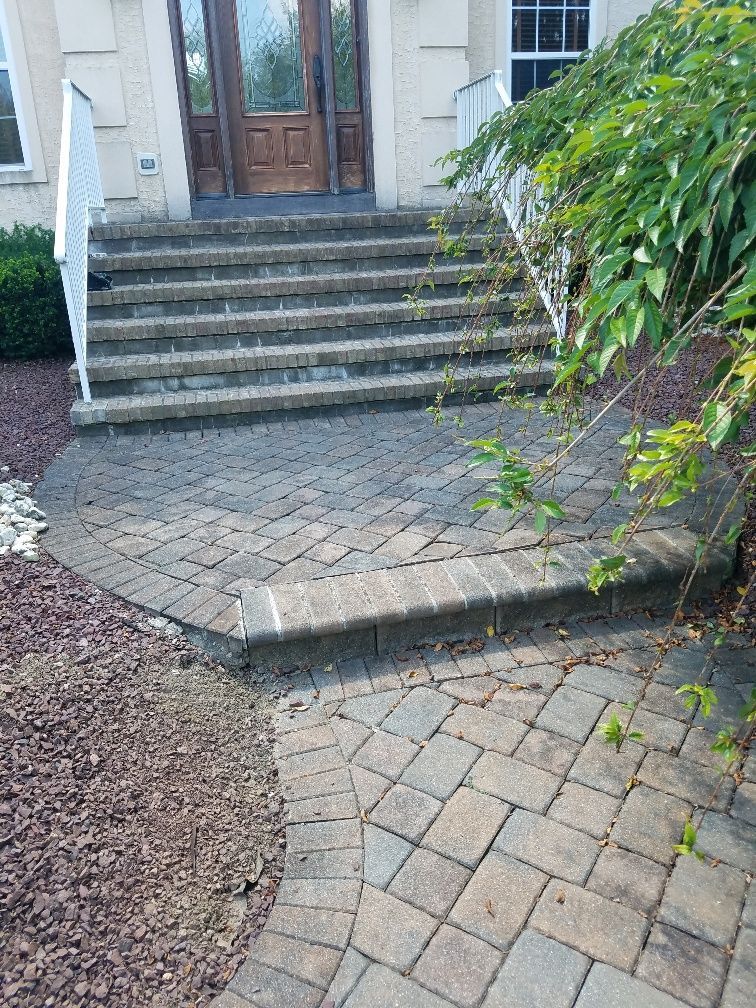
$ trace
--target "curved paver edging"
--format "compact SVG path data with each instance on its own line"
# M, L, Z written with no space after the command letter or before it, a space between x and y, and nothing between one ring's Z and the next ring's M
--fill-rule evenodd
M248 957L222 994L212 1001L214 1008L246 1008L250 1005L280 1008L319 1008L340 965L351 938L363 882L363 830L347 756L351 755L348 738L338 739L325 708L313 695L317 691L308 672L290 678L292 689L280 702L275 724L279 734L275 755L285 799L286 829L286 862L273 909Z
M95 538L82 521L77 507L77 487L82 473L97 457L108 437L93 437L74 442L47 468L43 481L35 488L35 497L47 514L50 527L40 544L59 562L88 581L156 615L164 616L177 623L188 638L218 659L230 665L237 665L246 661L246 645L242 625L241 607L238 597L168 575L115 551L100 539ZM134 515L135 526L141 520Z

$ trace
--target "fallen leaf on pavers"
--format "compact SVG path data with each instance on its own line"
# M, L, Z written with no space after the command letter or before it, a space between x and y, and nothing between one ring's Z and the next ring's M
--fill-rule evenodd
M464 736L462 732L461 731L457 731L455 738L456 737L461 740L465 739L464 738Z
M422 740L417 743L418 744L420 748L422 748L426 747L428 743L427 740Z
M438 653L439 652L443 650L445 645L444 644L439 642L439 643L435 644L433 648L434 652Z
M508 684L508 688L513 691L521 690L526 688L524 684L518 683L512 683Z
M570 634L566 628L560 627L556 629L557 635L564 639L570 639Z
M289 710L294 711L304 711L310 709L310 705L298 700L293 702L289 704Z
M333 670L333 666L334 665L331 664L324 666L324 671L327 672L332 672Z
M485 704L486 703L493 699L495 692L484 692L483 696L483 700Z
M542 688L542 684L539 682L535 681L528 684L528 688L530 689L537 690Z
M484 903L484 907L487 913L493 918L495 918L495 915L492 902L490 899L486 899Z
M408 678L412 678L416 677L419 673L419 670L413 670L408 673ZM408 660L410 659L402 659L404 660Z
M368 823L369 819L368 813L367 813L365 809L361 809L360 812L360 816L361 820L365 823Z
M564 904L566 899L566 895L565 891L560 889L557 892L555 896L555 902L560 904Z
M639 783L639 779L633 775L627 780L626 785L626 790L629 791Z
M487 635L490 639L491 638L495 635L495 628L492 626L488 626L486 630Z

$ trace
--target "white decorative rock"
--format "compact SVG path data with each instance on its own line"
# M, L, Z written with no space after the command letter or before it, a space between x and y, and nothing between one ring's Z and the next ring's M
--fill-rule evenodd
M37 562L39 558L38 549L36 541L40 533L48 530L48 524L44 520L46 516L30 496L31 485L18 480L0 483L0 556L4 556L10 552L29 562ZM9 472L9 467L0 467L0 472Z

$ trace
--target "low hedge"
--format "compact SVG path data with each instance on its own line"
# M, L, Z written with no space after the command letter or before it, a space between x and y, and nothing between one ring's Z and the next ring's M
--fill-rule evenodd
M0 229L0 358L25 359L57 355L72 350L71 336L59 267L53 259L53 232L37 226L30 227L17 224L11 231Z

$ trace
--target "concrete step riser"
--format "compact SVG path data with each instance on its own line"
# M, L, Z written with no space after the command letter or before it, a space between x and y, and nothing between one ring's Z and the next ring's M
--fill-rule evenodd
M232 412L224 409L223 405L198 403L180 414L151 419L130 419L119 415L103 416L92 422L81 424L74 408L72 418L79 434L84 436L122 433L135 434L155 434L167 431L193 431L225 429L252 423L367 412L374 409L382 412L398 409L422 409L432 405L440 382L433 382L434 392L420 386L414 392L408 387L405 395L368 393L356 386L353 394L342 392L337 403L329 396L311 396L297 405L279 406L273 398L255 404L255 409L236 409ZM534 382L527 380L521 383L521 387L535 390L545 387L548 381ZM494 383L490 382L478 394L477 399L486 400L491 398L490 386ZM459 392L449 396L446 401L451 404L461 401L464 395Z
M91 320L169 318L243 312L263 312L318 308L333 308L401 302L409 290L408 285L401 281L395 285L373 289L339 290L311 293L306 291L288 294L267 294L251 297L199 298L188 295L186 299L129 304L89 305L88 314ZM455 282L437 284L434 288L423 287L421 297L424 302L465 296L468 287ZM517 290L519 285L513 282L509 290Z
M215 390L253 386L258 387L283 384L296 385L304 382L342 380L425 371L440 371L448 361L449 354L436 356L343 363L284 368L272 368L189 375L162 376L106 381L90 380L92 395L97 398L186 391ZM507 350L493 350L465 356L465 361L471 365L500 363L502 376L507 373L512 358Z
M90 252L121 253L131 253L160 251L173 252L196 249L214 249L226 247L239 247L262 248L272 245L324 243L342 244L350 241L381 240L392 240L411 237L427 237L432 234L427 225L430 214L420 222L393 226L327 228L305 229L300 227L296 229L270 232L236 232L212 233L208 230L194 234L174 235L156 234L133 237L99 237L100 232L95 230L95 237L90 243ZM461 227L449 228L452 235L460 233Z
M331 324L255 332L225 333L191 336L155 333L147 325L136 338L122 339L117 326L108 326L105 330L90 329L88 348L90 359L128 354L167 354L179 352L248 349L257 347L292 346L315 343L327 343L349 339L358 341L433 333L462 333L470 321L471 309L467 314L449 315L442 318L404 319L349 325L339 324L334 320ZM498 314L499 323L503 328L513 320L511 306L505 302Z
M191 257L187 258L186 265L173 267L136 268L125 270L109 268L107 261L90 260L90 269L110 273L115 287L137 284L152 284L223 281L253 279L276 279L290 277L317 276L374 270L379 271L398 269L424 269L428 264L433 248L423 252L405 254L401 251L388 256L373 256L333 259L300 260L284 262L231 263L203 266L191 265ZM483 262L480 251L472 251L462 260L438 259L440 266L454 263L477 264Z

